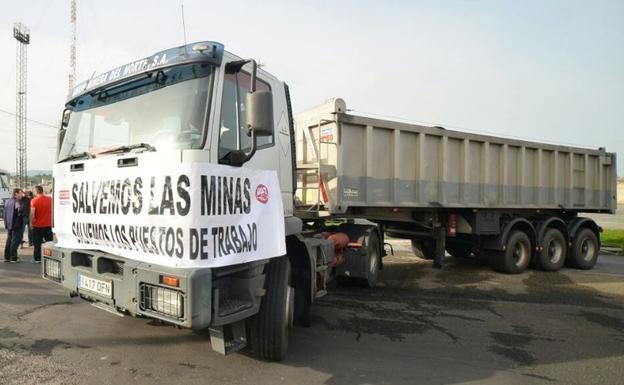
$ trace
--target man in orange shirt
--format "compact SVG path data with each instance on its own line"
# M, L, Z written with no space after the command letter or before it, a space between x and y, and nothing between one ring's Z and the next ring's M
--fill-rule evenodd
M33 230L33 238L34 250L32 263L41 263L41 246L44 241L53 241L52 228L52 198L44 194L42 186L36 186L35 189L37 196L31 200L30 220Z

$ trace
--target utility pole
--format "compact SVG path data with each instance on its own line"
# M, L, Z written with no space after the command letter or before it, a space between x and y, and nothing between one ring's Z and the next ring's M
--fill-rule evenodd
M75 85L76 67L76 0L71 0L70 13L70 27L71 31L70 52L70 61L69 84L69 94L71 94Z
M13 35L17 42L16 71L16 86L17 90L16 95L16 177L17 187L22 188L26 188L27 180L27 118L26 114L27 100L26 94L27 86L27 46L30 42L30 30L21 23L14 23Z

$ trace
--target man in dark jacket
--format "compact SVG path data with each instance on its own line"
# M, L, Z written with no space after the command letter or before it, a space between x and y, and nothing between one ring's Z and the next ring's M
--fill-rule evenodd
M33 197L33 193L30 191L24 191L23 197L21 201L24 215L24 230L22 238L21 242L22 248L24 243L24 236L27 234L29 247L33 245L32 224L30 220L30 209L31 201Z
M4 224L8 232L5 246L4 257L4 261L14 263L18 261L18 248L23 236L24 226L24 213L22 200L23 196L23 191L17 187L13 192L13 197L6 201L4 211Z

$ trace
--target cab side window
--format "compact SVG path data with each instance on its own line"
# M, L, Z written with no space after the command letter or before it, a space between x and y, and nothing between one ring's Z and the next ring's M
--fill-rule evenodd
M221 117L218 154L221 161L230 151L237 150L250 150L251 146L251 137L247 136L246 107L246 96L250 89L250 83L251 79L250 74L242 71L234 73L225 73L224 87L221 110ZM257 137L258 150L271 146L274 141L273 136ZM270 85L256 77L256 89L270 91Z

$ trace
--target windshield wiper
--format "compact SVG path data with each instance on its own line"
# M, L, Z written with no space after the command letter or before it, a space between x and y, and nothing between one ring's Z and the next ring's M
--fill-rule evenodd
M120 152L123 153L128 152L135 149L144 149L147 151L155 152L156 148L146 143L138 143L136 144L128 145L124 145L100 152L98 152L98 156L100 154L108 154Z
M81 153L76 153L68 156L57 162L58 163L60 163L72 160L81 159L85 158L90 159L95 158L95 156L89 152L79 152Z

